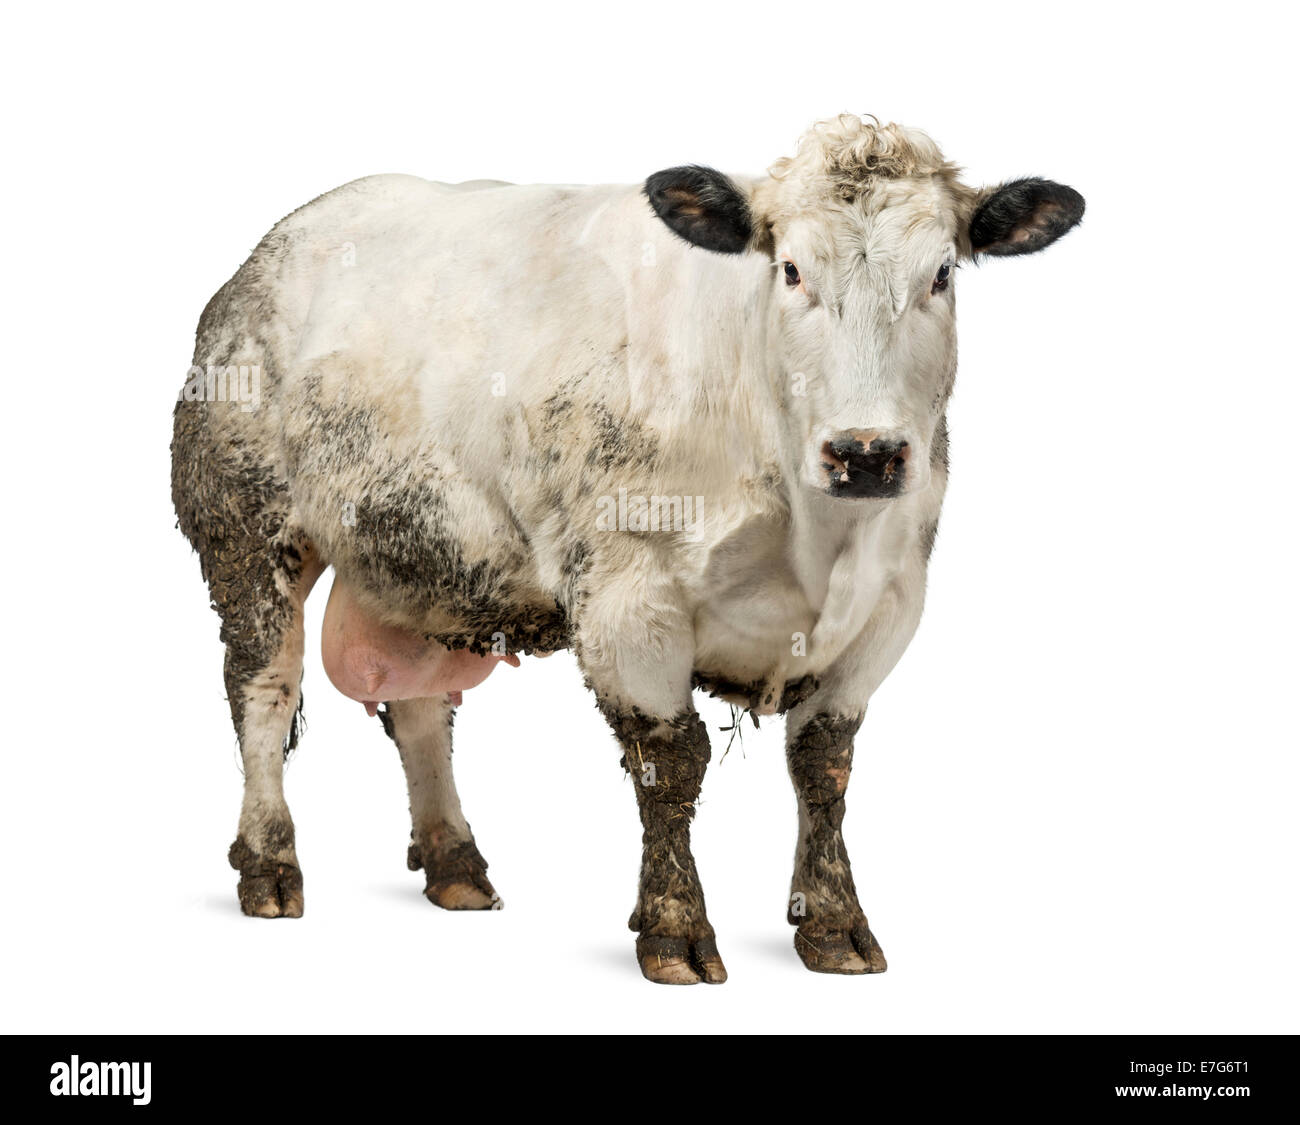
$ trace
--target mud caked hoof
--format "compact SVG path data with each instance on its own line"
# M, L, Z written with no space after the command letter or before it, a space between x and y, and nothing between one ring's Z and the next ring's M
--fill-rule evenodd
M794 941L795 948L806 967L812 971L831 974L850 975L874 974L886 971L887 963L879 944L865 924L849 930L818 930L802 925L796 931Z
M240 836L231 846L228 855L229 864L240 874L237 892L242 912L250 917L273 918L281 917L294 918L302 917L304 910L303 881L301 870L292 863L262 859L252 851Z
M694 940L673 937L641 936L636 941L637 959L644 977L651 982L662 984L685 985L700 983L719 984L726 981L727 973L717 948L715 939L711 936Z
M426 872L425 894L432 903L446 910L500 910L504 904L486 875L487 864L472 841L466 841L444 850L427 849L422 853L414 842L408 850L407 867L415 872L422 869Z

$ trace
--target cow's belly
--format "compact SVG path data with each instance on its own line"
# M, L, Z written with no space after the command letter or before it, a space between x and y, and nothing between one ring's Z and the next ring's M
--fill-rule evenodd
M379 621L363 607L345 582L336 577L327 604L322 631L322 658L327 675L336 688L346 696L364 704L372 716L381 702L449 694L454 704L461 703L461 693L482 683L501 660L518 667L518 656L477 655L465 650L451 650L416 633Z

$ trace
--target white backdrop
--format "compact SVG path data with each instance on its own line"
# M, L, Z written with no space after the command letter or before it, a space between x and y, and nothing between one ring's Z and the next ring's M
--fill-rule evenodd
M754 3L739 6L358 4L80 7L16 16L0 73L6 108L5 441L6 722L1 841L5 1031L1297 1031L1295 454L1297 374L1292 352L1295 149L1289 30L1274 5L978 6ZM853 110L926 128L976 183L1038 173L1078 187L1089 201L1084 225L1043 255L965 270L957 281L963 354L951 419L954 469L921 630L863 725L845 829L864 903L891 967L878 978L819 977L801 967L784 916L796 824L777 720L713 760L693 838L730 982L721 988L660 989L640 980L627 928L639 856L639 821L617 749L567 654L500 671L468 696L457 723L456 768L465 808L507 909L459 916L432 907L403 863L409 827L401 768L378 724L328 686L310 638L305 693L309 730L286 775L306 882L306 918L270 923L240 916L225 851L235 831L241 781L222 683L218 622L169 505L170 414L203 305L276 219L321 192L363 174L399 170L445 180L637 181L660 167L699 160L733 172L762 170L816 118ZM730 721L725 706L700 700L712 728Z

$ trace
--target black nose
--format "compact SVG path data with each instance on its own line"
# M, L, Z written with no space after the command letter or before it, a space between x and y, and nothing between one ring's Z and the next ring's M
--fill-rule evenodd
M834 496L848 498L891 498L900 495L905 487L907 462L910 452L908 442L884 436L878 436L870 431L849 430L833 435L822 447L822 461L828 477L827 492Z

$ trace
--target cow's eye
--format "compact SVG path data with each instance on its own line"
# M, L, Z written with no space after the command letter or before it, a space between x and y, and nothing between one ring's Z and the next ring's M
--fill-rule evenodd
M938 271L932 283L932 294L937 293L946 289L949 282L951 271L951 265L945 262Z
M784 273L786 284L791 287L799 286L800 282L800 277L798 269L793 262L787 261L784 264Z

